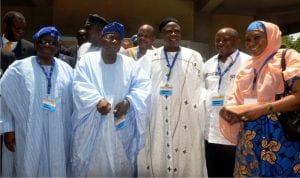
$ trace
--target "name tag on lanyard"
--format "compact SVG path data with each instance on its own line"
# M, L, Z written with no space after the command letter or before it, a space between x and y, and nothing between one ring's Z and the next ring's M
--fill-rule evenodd
M43 99L41 106L42 109L47 110L51 112L55 112L56 110L56 102L52 101L48 100L50 99L44 98L46 99Z
M44 73L47 80L47 94L49 97L51 90L51 79L53 72L55 64L54 58L52 61L51 59L51 67L49 73L47 73L45 68L42 65L40 59L37 58L37 61L41 68L43 72ZM43 109L51 112L55 112L56 110L56 102L54 101L49 100L48 98L44 98L42 102L41 107Z
M161 96L172 96L173 92L173 87L170 85L166 84L166 85L160 87L160 91L159 91Z
M257 98L244 98L244 104L252 104L257 103Z
M114 122L115 124L115 128L118 129L116 130L121 129L127 126L127 121L126 123L125 115L121 115L123 116L119 116L117 119L116 117Z
M216 107L219 106L224 106L224 97L222 96L213 96L211 100L212 101L211 105Z

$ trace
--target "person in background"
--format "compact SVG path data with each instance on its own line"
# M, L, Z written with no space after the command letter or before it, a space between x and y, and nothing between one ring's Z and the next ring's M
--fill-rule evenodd
M65 62L71 66L73 68L75 68L76 62L75 58L72 57L67 55L60 52L60 50L58 50L58 53L54 56L56 57L60 60L64 61ZM59 42L59 48L61 48L61 42Z
M0 85L1 97L1 104L0 109L1 113L0 132L4 134L5 149L14 155L3 153L3 177L67 177L66 171L69 154L71 130L71 116L73 111L72 90L72 77L73 73L72 69L69 65L54 57L59 49L60 32L54 27L43 27L34 36L34 42L37 53L38 54L15 62L11 64L1 79ZM11 156L14 156L13 161L13 165L7 164L7 161L12 159Z
M87 41L87 33L85 29L86 28L81 28L77 31L76 35L77 45L73 46L69 48L68 47L67 53L64 54L72 57L76 59L74 60L77 61L77 57L78 53L77 55L78 50L82 44L86 43ZM76 65L76 62L75 63Z
M116 21L105 26L102 31L101 44L102 46L100 51L91 52L83 55L76 67L73 85L74 101L76 109L73 115L74 117L72 143L72 153L70 166L71 176L86 177L125 177L136 176L137 168L137 155L142 147L143 148L145 140L145 128L147 112L149 107L148 102L150 94L150 82L143 71L137 68L135 61L125 55L118 53L121 46L121 42L124 37L124 26Z
M160 23L159 28L161 36L165 43L162 47L153 50L149 50L138 62L139 68L145 70L152 83L151 107L149 123L147 125L147 141L145 147L139 156L139 176L154 177L206 177L207 173L205 160L204 143L204 113L202 97L204 88L203 69L203 59L199 53L191 49L180 46L181 34L181 28L178 21L173 18L166 18Z
M137 60L143 56L144 55L145 55L148 49L154 49L154 47L152 45L155 39L155 32L154 28L151 25L145 24L138 28L137 38L138 46L126 49L126 54L136 60Z
M131 40L134 48L135 47L138 45L138 39L137 34L133 34L135 35L132 35Z
M100 49L101 45L101 33L104 26L108 24L108 21L104 18L100 16L97 14L90 14L86 20L84 27L86 31L87 42L82 44L78 50L77 56L77 60L78 59L84 54L88 52L94 51L98 51Z
M15 11L9 11L4 15L2 23L3 29L3 33L1 37L1 41L0 45L1 49L1 68L4 73L10 64L11 64L16 60L35 55L35 52L34 45L30 42L24 39L26 29L26 25L27 25L25 17L19 12Z
M56 57L64 61L69 64L72 68L75 68L77 60L77 53L79 48L83 43L87 42L86 31L84 28L80 28L77 32L76 34L77 44L76 46L73 46L67 49L63 49L63 46L59 45L61 46L61 50L56 55Z
M238 135L234 176L239 177L300 177L300 142L288 140L285 136L281 123L279 121L276 112L286 112L300 109L300 54L292 49L288 49L283 57L285 49L280 49L281 43L281 32L278 26L272 23L263 21L254 21L248 27L246 31L246 36L245 45L251 54L251 60L246 62L237 74L233 92L228 101L228 105L236 105L235 108L228 106L223 107L220 112L220 116L231 124L238 122L241 127ZM284 92L284 80L287 81L289 86L292 90L291 94L279 100L275 100L275 95ZM284 58L286 62L286 69L282 72L281 62ZM228 133L224 130L224 134Z
M231 92L235 77L242 64L250 58L250 56L244 53L239 50L240 38L238 33L234 28L226 27L218 30L215 36L215 46L218 54L206 61L204 65L204 76L206 93L205 102L206 119L205 123L205 148L207 168L209 177L232 177L234 168L235 156L235 145L224 138L219 129L219 112L221 108L227 102L226 99Z

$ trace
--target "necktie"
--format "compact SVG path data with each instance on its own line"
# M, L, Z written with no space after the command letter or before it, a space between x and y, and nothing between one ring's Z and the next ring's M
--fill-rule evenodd
M8 41L5 46L4 49L5 52L11 52L12 50L12 42Z

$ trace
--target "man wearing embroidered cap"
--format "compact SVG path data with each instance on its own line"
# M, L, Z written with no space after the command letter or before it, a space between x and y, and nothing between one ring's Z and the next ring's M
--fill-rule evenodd
M137 155L139 151L144 145L144 138L147 109L147 103L150 92L150 83L145 76L145 74L136 67L136 63L128 57L119 53L118 52L121 46L121 41L124 36L124 26L116 21L105 26L102 31L101 44L101 51L93 52L88 53L81 58L76 67L74 79L74 90L73 88L75 106L72 141L71 171L72 176L87 177L115 177L122 176L127 177L132 176L136 176L137 164Z
M0 84L1 96L1 128L0 132L4 134L4 142L7 149L4 153L4 160L9 160L12 152L14 152L14 169L4 163L3 176L12 177L12 176L23 177L66 177L66 167L69 156L69 147L71 131L72 97L72 69L69 65L54 57L59 48L60 32L54 27L44 27L37 32L33 37L35 46L37 52L37 56L33 56L17 61L10 66L3 76Z

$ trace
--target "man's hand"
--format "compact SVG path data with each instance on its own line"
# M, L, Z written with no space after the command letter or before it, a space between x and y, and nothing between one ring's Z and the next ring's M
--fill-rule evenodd
M16 146L15 139L15 133L13 132L6 132L8 133L4 133L4 142L8 150L11 150L9 151L14 152L15 150L15 144Z
M106 100L105 99L101 99L98 103L97 105L97 109L100 114L101 112L101 115L106 115L111 111L112 107L110 103Z
M116 105L114 109L114 114L116 118L117 116L117 118L121 116L126 114L128 109L130 105L129 101L126 99Z

